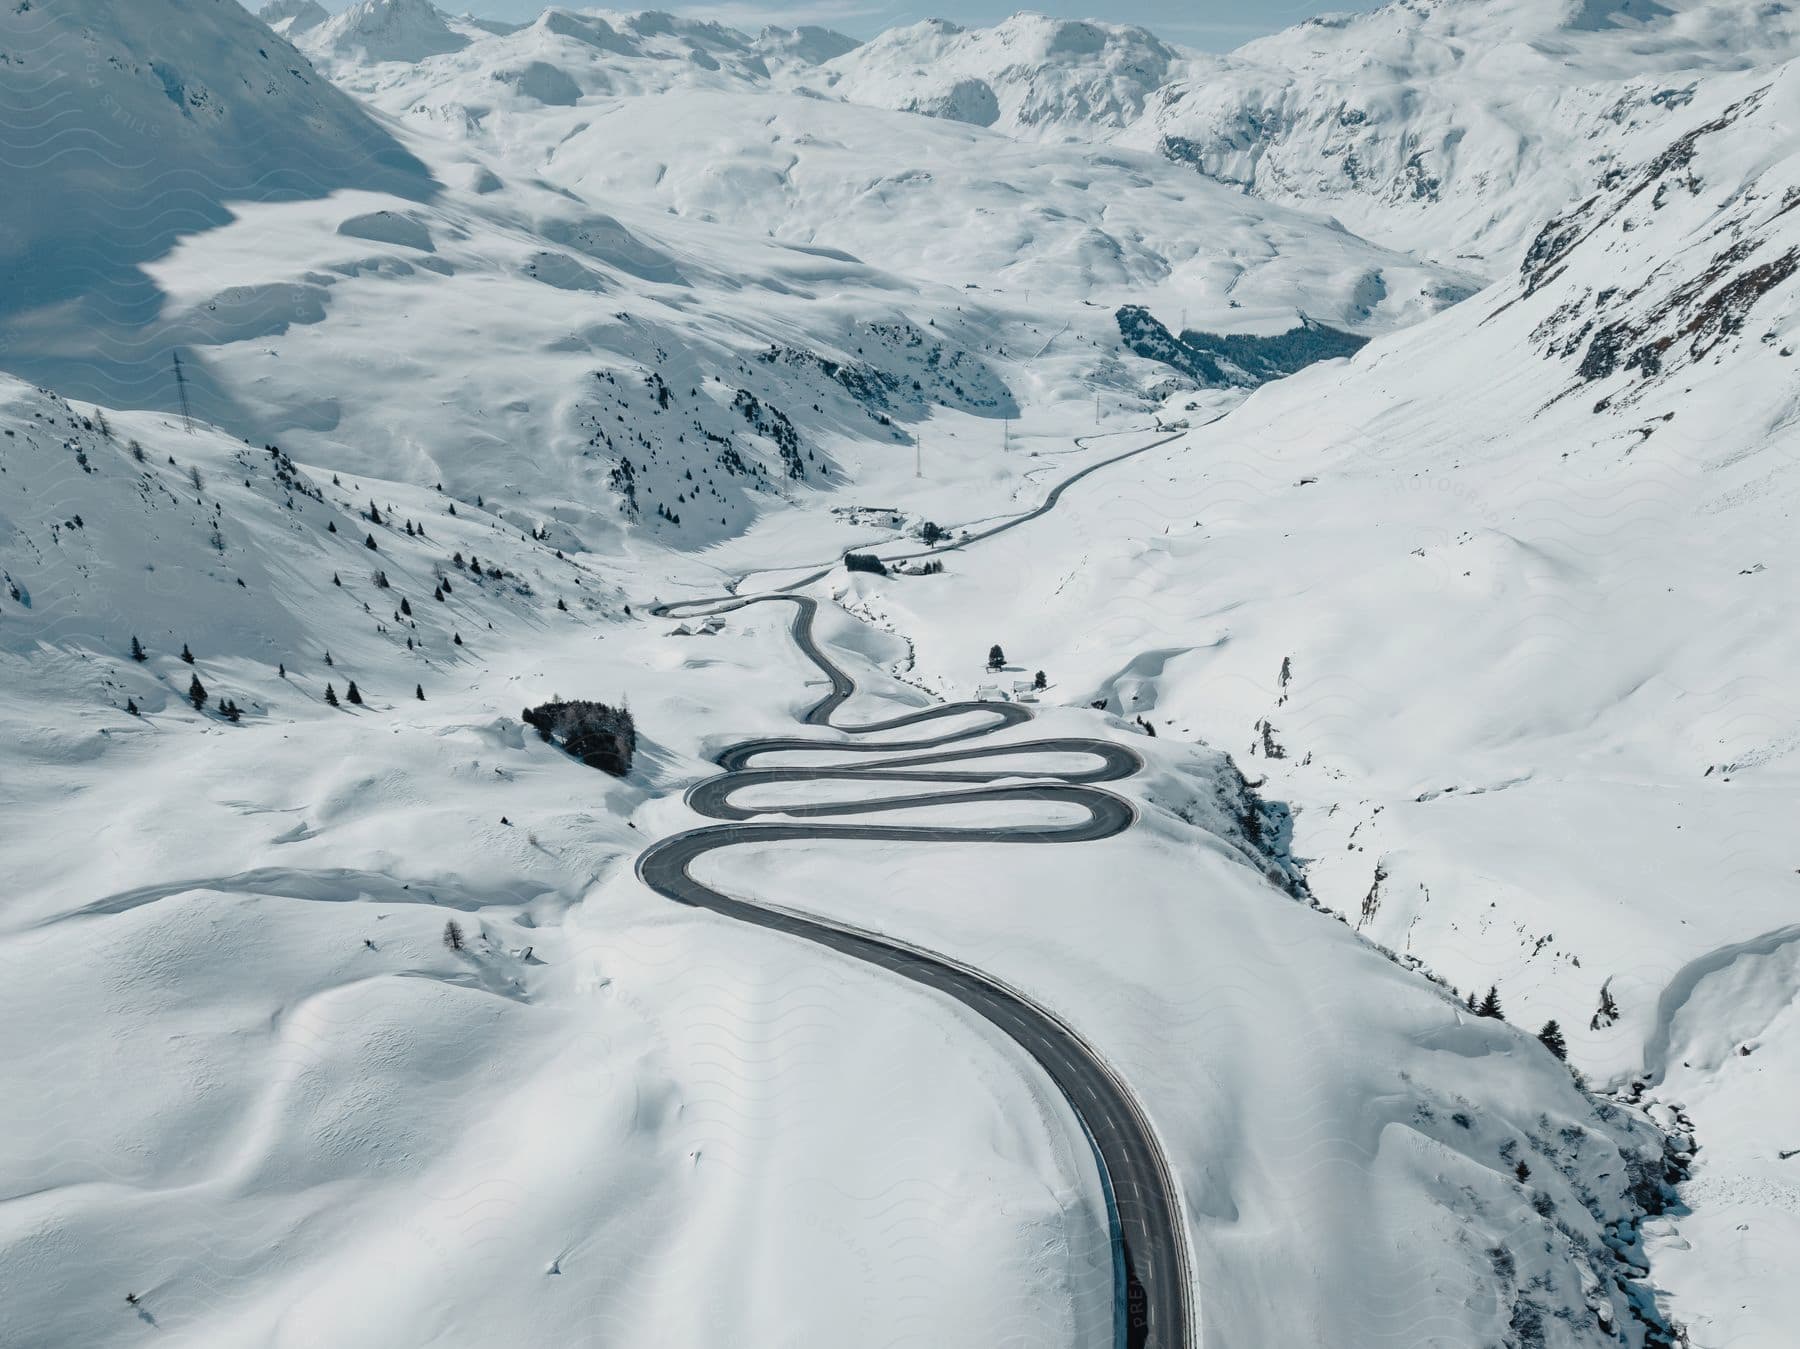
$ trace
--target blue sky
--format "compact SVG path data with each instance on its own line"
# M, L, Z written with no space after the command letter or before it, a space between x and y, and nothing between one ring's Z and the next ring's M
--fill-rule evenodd
M1307 0L1080 0L1070 4L1048 0L984 3L961 0L954 7L883 0L707 0L692 4L624 1L603 6L616 9L659 8L694 17L713 19L752 31L766 23L817 23L863 38L889 27L939 16L966 25L989 24L1021 8L1072 18L1098 18L1117 23L1136 23L1178 44L1226 51L1256 36L1281 29L1319 12L1374 9L1381 0L1338 0L1334 3L1312 3ZM441 9L516 20L534 18L551 0L436 0ZM593 0L559 0L569 8L602 7ZM330 10L344 9L350 0L322 0ZM264 0L245 0L257 9Z

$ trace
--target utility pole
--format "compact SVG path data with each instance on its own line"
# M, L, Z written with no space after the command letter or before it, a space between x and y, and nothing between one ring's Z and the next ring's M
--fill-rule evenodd
M923 438L921 433L915 437L915 447L916 455L915 478L923 479L922 464L922 448Z
M1100 409L1100 395L1096 391L1095 398L1095 426L1099 427L1101 422Z
M1010 450L1010 419L1003 419L1003 451Z
M185 379L178 353L172 353L173 368L184 426L188 434L192 433L192 425L190 408Z

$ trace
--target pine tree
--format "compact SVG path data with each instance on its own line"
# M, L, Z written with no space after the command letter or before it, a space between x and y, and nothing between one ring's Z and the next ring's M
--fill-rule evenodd
M187 695L196 711L203 710L209 695L196 674L191 680Z
M1034 688L1038 690L1043 690L1047 688L1047 676L1045 671L1040 670L1035 673L1033 684Z
M133 699L128 698L126 710L130 715L136 716L140 715L140 711L137 705Z
M1567 1044L1556 1020L1552 1019L1546 1022L1538 1033L1538 1040L1559 1060L1567 1061Z
M241 716L241 710L234 701L228 700L221 706L221 711L228 721L234 724L239 723Z
M184 642L180 655L181 660L191 665L195 664L195 658L189 649L188 645Z
M367 516L370 521L377 524L383 523L382 518L375 504L371 499L368 510Z
M460 951L464 949L464 938L462 928L456 920L452 919L447 921L443 933L444 944L453 951Z
M325 692L324 698L327 705L334 707L339 707L339 700L332 685L328 682Z
M351 680L348 684L345 696L346 701L353 705L363 705L363 699L355 681Z
M1477 1009L1477 1015L1487 1018L1503 1019L1503 1014L1496 986L1490 986Z
M1465 1002L1466 1009L1473 1014L1478 1011L1476 996L1473 988L1467 995Z
M557 608L562 611L567 611L567 606L565 601L559 596L557 603Z
M338 573L334 572L333 577L333 585L341 588L341 580Z
M328 649L324 654L323 663L329 667L335 664Z
M415 696L418 701L425 701L425 695L423 694L422 685L415 685Z
M990 647L987 660L987 668L991 671L1000 670L1006 663L1006 658L1002 648L998 643Z
M411 616L412 612L409 601L403 597L400 606L400 613L407 616Z
M147 660L147 655L137 636L132 635L130 654L133 660L141 663Z
M1531 1173L1530 1168L1522 1158L1517 1164L1515 1168L1515 1174L1521 1185L1529 1180Z
M365 540L365 547L369 550L374 551L378 551L378 546L371 533L367 533Z
M338 532L334 521L328 521L327 531L334 534Z
M453 633L453 643L458 646L462 646L463 642L459 633Z
M278 677L284 679L286 678L285 663L278 663Z

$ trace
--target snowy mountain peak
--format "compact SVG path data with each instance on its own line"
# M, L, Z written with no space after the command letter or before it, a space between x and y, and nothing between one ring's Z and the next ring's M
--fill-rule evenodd
M332 14L315 0L272 0L257 11L258 16L276 32L292 39L298 35L315 29L330 21Z
M791 29L765 25L754 40L757 49L772 57L781 57L805 65L820 65L846 54L860 46L857 40L830 29L811 25L803 25Z
M990 28L969 29L938 19L888 31L830 64L830 86L835 93L854 102L999 127L1017 134L1060 134L1072 138L1126 126L1141 116L1151 96L1184 63L1184 55L1142 28L1019 13Z
M470 39L453 28L446 15L426 0L361 0L355 5L303 36L306 48L324 56L368 62L411 62L463 49Z

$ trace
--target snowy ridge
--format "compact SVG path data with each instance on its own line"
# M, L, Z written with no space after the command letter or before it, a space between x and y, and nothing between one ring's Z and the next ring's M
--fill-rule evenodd
M365 62L411 62L458 50L469 44L469 37L455 29L429 0L360 0L324 23L304 29L300 36L309 51L319 56Z
M1261 196L1331 211L1359 232L1446 260L1463 255L1502 267L1543 220L1591 189L1615 164L1640 158L1677 126L1698 78L1800 53L1800 25L1788 7L1744 5L1728 0L1685 0L1649 5L1581 0L1515 0L1496 5L1447 2L1388 5L1372 14L1322 19L1253 43L1233 54L1233 71L1167 87L1130 137Z
M1547 217L1592 187L1616 161L1631 162L1674 121L1696 78L1800 53L1800 26L1789 7L1700 0L1645 5L1594 0L1437 1L1389 4L1371 14L1323 16L1220 57L1182 51L1137 28L1018 15L992 28L967 30L937 21L891 31L828 65L822 88L854 101L991 126L1017 137L1114 141L1152 151L1265 199L1330 212L1367 237L1438 259L1498 270Z
M408 78L404 72L364 69L385 64L426 65L434 81L447 83L488 72L505 81L505 72L522 67L551 67L562 77L561 86L586 95L634 95L685 87L768 88L788 73L810 69L857 46L854 41L827 29L766 27L753 37L724 25L652 11L631 13L549 6L530 24L502 24L450 18L424 0L366 0L302 39L309 53L329 64L337 77L355 86Z
M256 14L278 34L291 38L319 27L331 19L331 13L315 0L270 0Z
M226 224L236 203L320 198L352 188L426 201L438 190L428 171L361 106L322 78L303 57L236 4L181 6L158 0L121 6L96 0L52 6L13 6L0 15L0 106L6 113L0 158L10 185L0 262L12 280L0 295L0 337L11 370L131 406L152 401L145 370L167 370L168 344L145 341L145 328L155 326L162 297L140 268L188 237Z
M850 101L998 128L1010 134L1088 139L1098 131L1127 127L1142 116L1151 97L1189 59L1142 28L1052 19L1022 12L989 29L965 29L938 19L886 32L827 66L825 87Z

